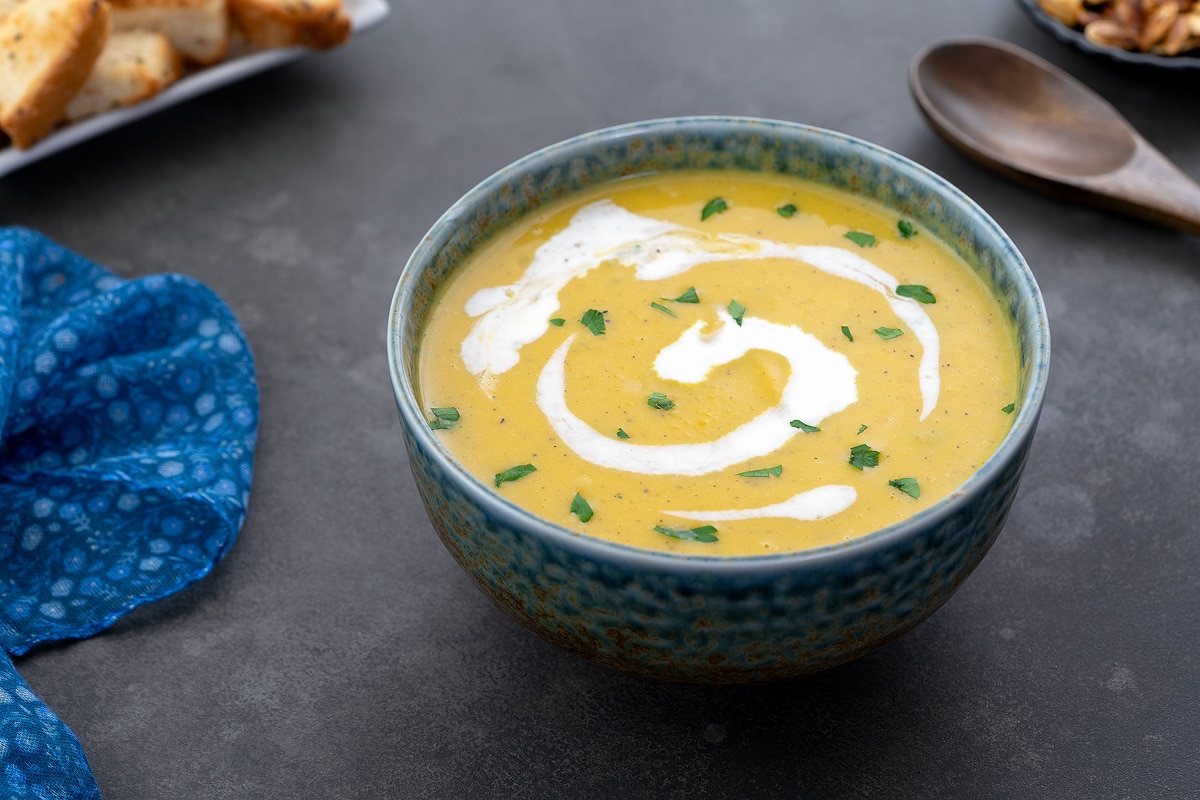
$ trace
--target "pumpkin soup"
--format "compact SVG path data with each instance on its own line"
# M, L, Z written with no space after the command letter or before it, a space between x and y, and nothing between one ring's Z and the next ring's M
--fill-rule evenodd
M699 554L747 555L809 548L861 536L911 515L954 490L994 451L1010 428L1019 387L1015 336L989 289L951 250L913 222L845 192L779 175L699 171L637 177L595 188L535 210L481 245L440 289L420 347L418 389L431 426L457 461L513 502L552 522L630 546Z

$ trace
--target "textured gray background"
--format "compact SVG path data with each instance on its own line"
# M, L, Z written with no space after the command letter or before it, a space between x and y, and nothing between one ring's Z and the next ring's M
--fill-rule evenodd
M1200 622L1197 458L1200 451L1200 240L1049 201L985 172L949 149L922 121L905 86L908 61L924 45L946 35L982 33L1025 45L1098 89L1188 172L1200 176L1195 79L1126 71L1060 46L1006 1L794 2L759 0L402 0L384 25L336 53L312 57L214 93L0 179L0 221L27 224L126 276L178 270L208 282L238 313L256 353L263 419L250 514L237 545L207 580L89 640L39 650L16 664L31 686L79 735L107 798L451 797L651 797L1194 798L1200 778ZM599 126L692 112L770 116L838 129L894 149L937 171L982 203L1024 251L1045 292L1055 343L1049 397L1021 493L1001 540L950 604L911 634L855 663L794 684L748 689L702 689L649 683L600 670L529 636L480 595L439 544L420 507L404 455L385 364L386 307L404 259L443 209L488 173L535 148Z

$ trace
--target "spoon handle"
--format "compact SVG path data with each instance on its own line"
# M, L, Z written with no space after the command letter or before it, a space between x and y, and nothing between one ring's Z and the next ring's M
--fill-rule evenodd
M1134 154L1124 167L1112 173L1090 179L1080 179L1079 186L1104 196L1102 200L1096 198L1101 205L1196 235L1200 235L1200 186L1148 142L1138 136Z

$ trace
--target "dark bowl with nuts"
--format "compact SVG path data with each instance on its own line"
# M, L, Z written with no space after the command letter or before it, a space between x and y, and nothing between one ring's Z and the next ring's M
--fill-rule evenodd
M1180 71L1200 69L1200 0L1016 0L1034 22L1060 41L1086 52L1120 64Z

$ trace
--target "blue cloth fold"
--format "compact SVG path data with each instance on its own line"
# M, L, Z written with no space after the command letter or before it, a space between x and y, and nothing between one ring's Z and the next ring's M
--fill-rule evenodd
M95 634L138 605L165 597L208 574L236 537L247 510L258 417L258 396L249 346L230 310L206 286L181 275L158 275L125 281L30 230L0 228L0 575L0 647L17 656L38 644ZM18 677L9 659L0 654L0 795L16 798L100 797L78 742Z
M98 800L101 796L79 742L72 732L34 694L16 672L10 659L0 652L0 791L1 796L12 799L37 798L41 800Z

